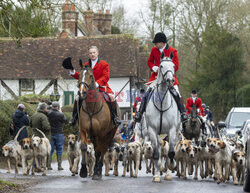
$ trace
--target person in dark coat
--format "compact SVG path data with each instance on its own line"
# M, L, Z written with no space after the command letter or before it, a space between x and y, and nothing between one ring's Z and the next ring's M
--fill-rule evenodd
M13 116L14 135L14 137L15 137L19 130L19 129L23 127L23 126L29 126L29 119L27 115L24 111L25 107L23 104L19 104L18 107ZM25 127L20 133L17 139L18 141L22 141L21 140L28 137L28 135L27 128Z
M52 109L48 114L48 118L51 128L51 154L49 160L48 169L51 170L52 170L51 164L51 160L54 150L56 149L57 158L58 164L58 170L63 170L62 165L61 167L62 161L62 155L63 151L64 139L63 128L66 121L66 119L65 115L61 112L60 111L60 106L58 102L53 102L52 105Z
M30 121L30 125L32 129L32 135L39 136L39 137L43 137L41 133L36 130L35 128L37 128L43 132L50 141L51 136L50 131L50 126L47 115L47 105L46 103L42 103L38 105L37 112L32 116Z

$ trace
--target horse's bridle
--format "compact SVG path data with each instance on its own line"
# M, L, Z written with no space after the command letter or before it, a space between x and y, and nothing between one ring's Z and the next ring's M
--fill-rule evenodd
M159 70L160 68L160 74L162 75L163 79L162 83L164 83L169 80L165 80L165 76L169 73L171 73L173 76L174 78L174 74L172 70L168 70L163 74L162 70L162 66L160 64ZM170 59L165 59L161 60L161 62L166 61L173 61ZM169 83L170 85L170 80Z

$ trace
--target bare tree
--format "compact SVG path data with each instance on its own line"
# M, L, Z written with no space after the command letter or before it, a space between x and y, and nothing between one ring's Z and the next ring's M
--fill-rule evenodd
M122 4L117 7L113 9L112 14L112 25L118 28L121 32L122 33L126 33L135 34L139 27L139 20L137 18L129 16L127 14L123 4Z

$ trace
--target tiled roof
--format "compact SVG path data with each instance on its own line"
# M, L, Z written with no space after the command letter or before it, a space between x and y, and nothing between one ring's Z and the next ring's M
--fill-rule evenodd
M88 61L88 48L93 45L97 46L99 48L100 58L108 62L110 66L110 77L133 76L137 76L138 45L136 40L129 35L106 35L104 36L61 38L56 37L36 38L26 38L22 40L21 47L17 47L16 42L6 38L0 39L0 79L21 79L25 78L34 79L49 79L62 77L63 78L69 78L68 71L61 66L63 59L70 56L75 68L79 70L78 61L80 58L84 61Z

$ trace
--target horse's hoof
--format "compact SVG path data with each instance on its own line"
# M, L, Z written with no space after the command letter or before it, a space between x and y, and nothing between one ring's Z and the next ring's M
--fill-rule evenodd
M187 177L185 175L184 180L187 180Z
M198 180L198 178L196 177L194 177L194 180Z
M101 180L101 177L95 174L94 174L92 178L92 180Z
M122 177L125 177L125 175L122 175Z
M105 174L105 176L109 176L109 174Z
M169 181L173 180L172 179L171 175L170 174L166 174L164 180Z
M159 176L154 176L153 178L153 182L159 182L157 183L161 182L161 180Z
M45 172L44 174L43 172L42 176L46 176Z
M75 176L75 173L73 173L72 176Z
M132 176L135 178L137 178L137 175Z
M81 168L80 173L80 177L82 178L86 178L87 176L87 168Z

